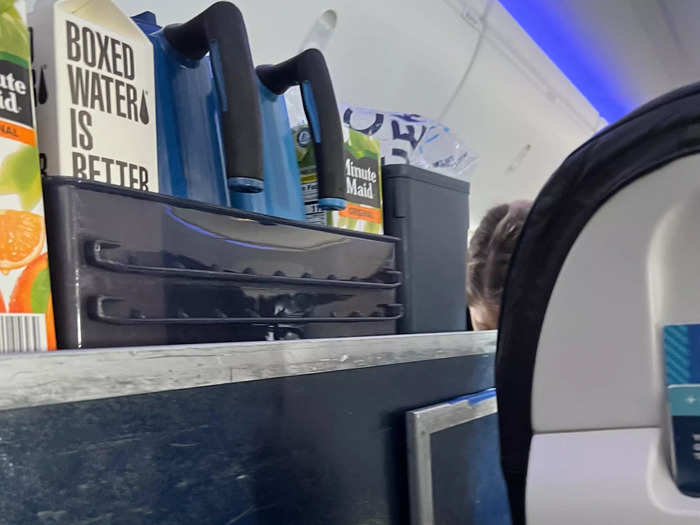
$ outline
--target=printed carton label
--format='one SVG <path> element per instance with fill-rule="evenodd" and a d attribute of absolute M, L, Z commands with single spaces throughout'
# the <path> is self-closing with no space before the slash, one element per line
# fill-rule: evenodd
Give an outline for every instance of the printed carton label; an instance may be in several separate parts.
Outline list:
<path fill-rule="evenodd" d="M 135 151 L 152 141 L 151 112 L 148 99 L 153 95 L 138 85 L 134 48 L 117 37 L 79 19 L 66 17 L 65 22 L 65 79 L 68 83 L 70 114 L 71 160 L 72 171 L 74 176 L 118 185 L 145 191 L 157 191 L 157 175 L 146 158 Z"/>
<path fill-rule="evenodd" d="M 379 185 L 378 163 L 377 159 L 369 158 L 356 158 L 346 155 L 345 162 L 345 167 L 346 189 L 347 199 L 357 203 L 377 208 L 381 208 Z"/>
<path fill-rule="evenodd" d="M 40 145 L 45 156 L 46 170 L 49 175 L 63 175 L 112 184 L 143 191 L 158 192 L 157 151 L 155 120 L 153 53 L 150 41 L 112 4 L 102 0 L 100 13 L 104 20 L 88 20 L 74 14 L 64 2 L 54 3 L 40 0 L 41 4 L 35 9 L 33 43 L 37 51 L 34 65 L 39 119 Z M 111 27 L 125 28 L 126 33 L 116 32 Z M 53 32 L 53 38 L 47 35 L 40 37 L 45 32 Z"/>
<path fill-rule="evenodd" d="M 294 130 L 297 158 L 301 174 L 301 185 L 304 198 L 306 219 L 308 222 L 370 233 L 383 234 L 381 179 L 379 156 L 379 146 L 375 140 L 344 126 L 344 168 L 346 209 L 339 211 L 325 211 L 318 206 L 318 189 L 315 159 L 308 128 L 301 126 Z"/>
<path fill-rule="evenodd" d="M 16 1 L 12 6 L 6 6 L 0 17 L 0 354 L 20 352 L 34 352 L 57 348 L 52 311 L 52 305 L 39 159 L 35 138 L 31 76 L 29 70 L 30 46 L 23 2 Z"/>
<path fill-rule="evenodd" d="M 31 99 L 28 64 L 21 64 L 21 59 L 15 58 L 8 54 L 0 52 L 0 119 L 11 121 L 29 127 L 33 126 L 33 117 Z"/>

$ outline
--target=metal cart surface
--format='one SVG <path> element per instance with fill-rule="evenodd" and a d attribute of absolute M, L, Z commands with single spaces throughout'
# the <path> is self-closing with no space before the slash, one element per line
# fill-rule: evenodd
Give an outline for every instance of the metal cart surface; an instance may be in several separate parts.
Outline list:
<path fill-rule="evenodd" d="M 357 338 L 112 349 L 0 357 L 0 523 L 15 524 L 266 524 L 316 525 L 407 524 L 410 520 L 405 413 L 492 387 L 496 332 L 405 335 Z"/>

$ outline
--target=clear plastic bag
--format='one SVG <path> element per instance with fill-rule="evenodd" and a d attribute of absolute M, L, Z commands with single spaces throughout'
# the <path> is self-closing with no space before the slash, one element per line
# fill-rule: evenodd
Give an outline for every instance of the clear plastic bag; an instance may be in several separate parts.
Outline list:
<path fill-rule="evenodd" d="M 408 164 L 456 178 L 467 180 L 478 158 L 450 129 L 438 122 L 416 114 L 397 113 L 341 104 L 339 108 L 342 121 L 351 128 L 371 136 L 379 141 L 383 164 Z M 295 127 L 306 122 L 301 96 L 298 89 L 289 89 L 285 96 L 291 126 Z"/>
<path fill-rule="evenodd" d="M 341 120 L 350 127 L 373 137 L 379 141 L 381 150 L 383 164 L 409 164 L 449 176 L 465 180 L 469 180 L 469 175 L 478 157 L 464 145 L 460 139 L 443 124 L 416 114 L 402 114 L 346 105 L 340 105 Z"/>

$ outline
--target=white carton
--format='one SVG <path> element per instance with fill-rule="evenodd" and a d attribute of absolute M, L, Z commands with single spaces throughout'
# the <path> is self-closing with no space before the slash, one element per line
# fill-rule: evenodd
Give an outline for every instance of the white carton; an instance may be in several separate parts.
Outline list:
<path fill-rule="evenodd" d="M 33 63 L 37 104 L 37 122 L 43 174 L 69 176 L 153 192 L 158 191 L 157 148 L 153 52 L 151 43 L 135 24 L 109 0 L 38 0 L 28 18 L 33 40 Z"/>

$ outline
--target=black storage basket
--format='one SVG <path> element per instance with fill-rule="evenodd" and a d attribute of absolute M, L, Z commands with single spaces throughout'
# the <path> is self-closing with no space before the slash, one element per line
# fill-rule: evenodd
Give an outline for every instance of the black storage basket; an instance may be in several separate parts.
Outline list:
<path fill-rule="evenodd" d="M 402 277 L 396 266 L 397 238 L 334 229 L 198 203 L 194 201 L 138 192 L 104 184 L 60 177 L 46 177 L 44 187 L 53 299 L 59 349 L 258 340 L 278 338 L 311 338 L 394 334 L 404 308 L 395 299 Z"/>

